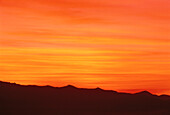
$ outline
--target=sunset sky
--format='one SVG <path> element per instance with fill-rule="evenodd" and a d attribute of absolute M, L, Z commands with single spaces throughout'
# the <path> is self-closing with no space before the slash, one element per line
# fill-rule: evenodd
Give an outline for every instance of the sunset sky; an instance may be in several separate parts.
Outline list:
<path fill-rule="evenodd" d="M 70 84 L 77 86 L 77 87 L 92 88 L 100 87 L 100 88 L 133 93 L 146 90 L 156 94 L 170 94 L 170 0 L 0 0 L 0 80 L 5 81 L 14 82 L 22 84 L 50 85 L 55 86 L 64 86 Z"/>

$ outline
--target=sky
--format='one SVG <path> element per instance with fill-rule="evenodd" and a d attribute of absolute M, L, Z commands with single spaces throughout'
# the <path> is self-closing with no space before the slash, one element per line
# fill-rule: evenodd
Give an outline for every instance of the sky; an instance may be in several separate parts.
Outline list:
<path fill-rule="evenodd" d="M 106 89 L 132 93 L 147 90 L 155 94 L 170 94 L 170 11 L 170 0 L 0 0 L 0 80 L 5 81 L 14 82 L 26 85 L 30 84 L 41 85 L 64 86 L 69 84 L 85 88 L 94 88 L 98 87 Z"/>

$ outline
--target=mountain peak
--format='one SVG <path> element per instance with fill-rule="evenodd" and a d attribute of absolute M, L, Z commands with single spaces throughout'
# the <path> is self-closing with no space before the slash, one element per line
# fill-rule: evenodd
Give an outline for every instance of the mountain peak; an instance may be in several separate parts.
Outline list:
<path fill-rule="evenodd" d="M 148 91 L 142 91 L 137 93 L 136 94 L 149 95 L 153 95 Z"/>
<path fill-rule="evenodd" d="M 104 90 L 102 89 L 99 87 L 95 88 L 97 90 Z"/>
<path fill-rule="evenodd" d="M 61 88 L 71 88 L 74 89 L 72 88 L 76 89 L 78 88 L 72 85 L 67 85 Z"/>

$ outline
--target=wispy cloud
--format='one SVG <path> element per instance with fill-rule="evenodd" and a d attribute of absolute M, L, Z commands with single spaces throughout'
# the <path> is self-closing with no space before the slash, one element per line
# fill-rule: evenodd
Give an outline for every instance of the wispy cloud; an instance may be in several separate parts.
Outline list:
<path fill-rule="evenodd" d="M 47 84 L 56 85 L 75 84 L 79 86 L 90 87 L 94 87 L 99 86 L 108 89 L 113 89 L 131 91 L 138 91 L 133 88 L 151 90 L 152 92 L 161 93 L 169 93 L 164 87 L 170 88 L 170 36 L 170 13 L 169 0 L 113 0 L 88 0 L 84 1 L 80 0 L 11 0 L 0 0 L 0 7 L 0 59 L 1 73 L 0 80 L 13 81 L 28 84 Z M 161 89 L 158 91 L 155 89 Z"/>

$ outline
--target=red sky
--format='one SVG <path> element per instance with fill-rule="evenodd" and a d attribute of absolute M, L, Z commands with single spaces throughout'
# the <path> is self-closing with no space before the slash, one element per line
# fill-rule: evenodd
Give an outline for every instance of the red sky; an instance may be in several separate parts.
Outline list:
<path fill-rule="evenodd" d="M 0 0 L 0 80 L 14 82 L 22 84 L 30 84 L 45 85 L 62 86 L 70 84 L 80 87 L 91 88 L 100 87 L 104 89 L 110 89 L 133 93 L 143 90 L 147 90 L 153 93 L 160 94 L 170 94 L 170 11 L 170 0 Z"/>

